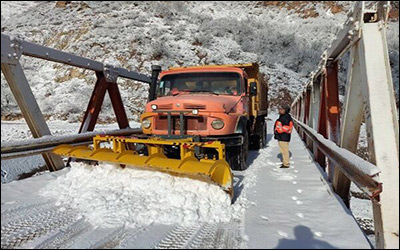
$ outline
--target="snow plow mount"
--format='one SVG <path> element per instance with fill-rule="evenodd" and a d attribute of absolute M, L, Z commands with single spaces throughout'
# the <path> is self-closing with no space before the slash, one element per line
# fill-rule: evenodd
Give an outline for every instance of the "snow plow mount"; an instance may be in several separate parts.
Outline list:
<path fill-rule="evenodd" d="M 165 172 L 177 176 L 190 178 L 211 183 L 218 185 L 233 198 L 233 182 L 232 173 L 229 165 L 225 159 L 225 145 L 219 141 L 199 142 L 193 142 L 192 138 L 178 139 L 171 140 L 154 137 L 147 139 L 141 139 L 132 137 L 110 136 L 98 135 L 93 138 L 93 147 L 82 146 L 60 145 L 53 149 L 53 153 L 62 156 L 80 159 L 98 161 L 121 164 L 126 166 Z M 170 146 L 179 147 L 180 158 L 169 158 L 164 151 L 166 146 Z M 196 157 L 196 149 L 210 149 L 216 152 L 212 158 L 208 158 L 206 154 L 201 158 Z M 147 152 L 143 153 L 136 150 L 138 144 L 147 146 Z"/>

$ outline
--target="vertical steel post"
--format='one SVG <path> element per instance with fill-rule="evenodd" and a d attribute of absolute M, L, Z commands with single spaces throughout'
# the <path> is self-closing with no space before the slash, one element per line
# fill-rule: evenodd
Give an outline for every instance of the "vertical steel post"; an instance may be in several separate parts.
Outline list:
<path fill-rule="evenodd" d="M 320 87 L 321 89 L 320 94 L 321 92 L 318 120 L 318 133 L 322 135 L 326 138 L 327 138 L 327 120 L 326 93 L 326 89 L 325 78 L 324 74 L 321 78 L 321 82 Z M 324 154 L 318 149 L 315 156 L 316 160 L 323 169 L 326 170 L 326 160 Z"/>
<path fill-rule="evenodd" d="M 375 231 L 377 248 L 399 248 L 399 134 L 398 119 L 391 73 L 385 30 L 385 26 L 380 22 L 374 23 L 365 23 L 362 28 L 362 36 L 360 42 L 359 53 L 363 79 L 365 84 L 362 88 L 365 104 L 365 119 L 367 127 L 369 156 L 371 162 L 381 169 L 380 178 L 383 184 L 383 191 L 380 195 L 380 202 L 373 202 Z"/>
<path fill-rule="evenodd" d="M 330 62 L 328 61 L 326 73 L 326 83 L 325 81 L 326 98 L 328 126 L 327 125 L 328 131 L 328 139 L 336 143 L 336 145 L 339 141 L 339 132 L 340 128 L 339 124 L 340 114 L 339 89 L 338 78 L 338 61 Z"/>
<path fill-rule="evenodd" d="M 117 83 L 113 82 L 109 82 L 108 85 L 108 91 L 109 95 L 117 120 L 120 129 L 124 129 L 129 127 L 129 123 L 125 109 L 123 103 L 119 89 Z"/>
<path fill-rule="evenodd" d="M 304 123 L 310 126 L 310 108 L 311 94 L 311 90 L 309 86 L 306 90 L 305 95 L 305 119 Z M 308 149 L 312 150 L 312 144 L 313 146 L 312 140 L 310 140 L 305 134 L 305 142 L 306 144 Z"/>
<path fill-rule="evenodd" d="M 105 95 L 106 92 L 108 87 L 108 84 L 105 77 L 104 76 L 103 72 L 96 72 L 97 80 L 94 88 L 89 102 L 82 122 L 79 131 L 79 133 L 83 133 L 89 131 L 93 131 L 98 118 Z"/>
<path fill-rule="evenodd" d="M 361 85 L 362 87 L 362 74 L 360 74 L 361 70 L 359 61 L 358 48 L 359 46 L 357 42 L 351 49 L 350 53 L 346 88 L 345 99 L 341 124 L 340 141 L 340 147 L 347 149 L 352 152 L 355 153 L 357 149 L 361 123 L 362 123 L 364 106 Z M 332 180 L 332 185 L 334 189 L 343 200 L 344 198 L 346 205 L 350 205 L 349 197 L 351 181 L 339 170 L 334 172 Z"/>
<path fill-rule="evenodd" d="M 338 61 L 328 61 L 326 67 L 325 87 L 326 95 L 325 93 L 326 98 L 327 130 L 327 138 L 337 144 L 339 143 L 340 123 L 340 111 L 338 77 Z M 334 175 L 335 169 L 334 164 L 330 161 L 328 161 L 329 178 L 332 180 Z M 344 192 L 343 194 L 339 193 L 345 204 L 349 207 L 349 193 Z"/>
<path fill-rule="evenodd" d="M 40 109 L 33 94 L 22 68 L 18 61 L 14 64 L 1 63 L 1 69 L 6 79 L 15 99 L 17 103 L 20 108 L 26 122 L 31 131 L 34 138 L 38 138 L 47 135 L 52 135 L 48 127 Z M 50 153 L 46 153 L 42 155 L 49 170 L 52 171 L 58 170 L 64 167 L 63 161 L 60 157 Z"/>

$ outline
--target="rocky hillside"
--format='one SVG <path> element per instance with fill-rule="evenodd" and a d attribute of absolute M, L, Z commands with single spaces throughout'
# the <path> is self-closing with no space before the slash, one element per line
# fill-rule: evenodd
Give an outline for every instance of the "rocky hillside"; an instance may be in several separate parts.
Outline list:
<path fill-rule="evenodd" d="M 252 62 L 259 62 L 263 73 L 270 75 L 270 98 L 272 107 L 283 102 L 290 103 L 292 99 L 301 89 L 309 72 L 315 68 L 319 61 L 321 54 L 333 38 L 346 18 L 346 12 L 351 8 L 352 2 L 330 1 L 321 2 L 313 1 L 299 1 L 233 2 L 93 2 L 89 1 L 71 2 L 67 1 L 51 2 L 2 2 L 1 3 L 1 31 L 10 34 L 20 35 L 27 40 L 97 60 L 111 62 L 133 70 L 148 74 L 151 64 L 159 64 L 165 69 L 171 66 Z M 22 63 L 35 95 L 44 114 L 51 119 L 76 121 L 81 118 L 94 85 L 95 75 L 91 72 L 31 58 L 23 58 Z M 131 81 L 119 79 L 120 88 L 130 119 L 137 120 L 147 97 L 147 86 Z M 394 78 L 398 94 L 398 12 L 393 11 L 388 36 Z M 14 119 L 20 117 L 20 112 L 2 75 L 1 82 L 1 109 L 2 119 Z M 113 117 L 110 103 L 107 99 L 100 120 L 109 122 Z"/>

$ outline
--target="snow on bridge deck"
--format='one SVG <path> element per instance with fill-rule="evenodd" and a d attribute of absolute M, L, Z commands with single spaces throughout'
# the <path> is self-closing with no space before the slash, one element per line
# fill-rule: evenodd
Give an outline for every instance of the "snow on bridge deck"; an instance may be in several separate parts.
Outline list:
<path fill-rule="evenodd" d="M 280 169 L 280 156 L 277 142 L 272 138 L 269 142 L 267 148 L 258 152 L 252 152 L 250 159 L 254 161 L 246 174 L 247 179 L 253 177 L 256 184 L 246 191 L 247 198 L 256 204 L 247 208 L 244 226 L 245 235 L 248 235 L 249 240 L 246 245 L 250 248 L 312 248 L 367 248 L 371 247 L 364 234 L 360 229 L 351 213 L 345 206 L 339 197 L 335 194 L 326 180 L 326 176 L 312 159 L 307 149 L 298 134 L 294 132 L 290 143 L 291 169 Z M 268 123 L 270 129 L 272 127 L 272 123 Z"/>
<path fill-rule="evenodd" d="M 279 150 L 270 133 L 268 147 L 259 151 L 250 152 L 249 163 L 251 164 L 248 170 L 235 173 L 235 204 L 247 207 L 241 219 L 235 219 L 229 223 L 202 223 L 192 226 L 152 224 L 148 226 L 133 228 L 122 227 L 111 229 L 95 228 L 73 210 L 60 210 L 54 203 L 39 196 L 39 189 L 59 176 L 67 173 L 67 169 L 54 173 L 48 173 L 20 181 L 15 181 L 1 186 L 1 248 L 24 247 L 51 248 L 308 248 L 370 248 L 369 243 L 350 212 L 332 191 L 323 174 L 311 159 L 309 153 L 295 131 L 290 145 L 292 156 L 290 169 L 280 169 Z M 269 121 L 269 131 L 273 122 Z"/>

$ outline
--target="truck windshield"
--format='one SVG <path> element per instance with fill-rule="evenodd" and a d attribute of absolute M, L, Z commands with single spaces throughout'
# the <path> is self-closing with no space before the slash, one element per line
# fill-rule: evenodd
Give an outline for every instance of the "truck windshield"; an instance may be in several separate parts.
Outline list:
<path fill-rule="evenodd" d="M 242 90 L 241 89 L 241 80 L 240 74 L 231 72 L 205 72 L 200 73 L 184 73 L 167 75 L 161 78 L 157 90 L 157 96 L 171 96 L 180 94 L 201 93 L 208 93 L 228 95 L 240 95 Z"/>

